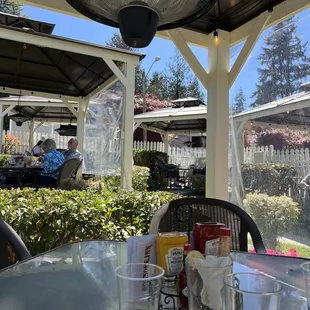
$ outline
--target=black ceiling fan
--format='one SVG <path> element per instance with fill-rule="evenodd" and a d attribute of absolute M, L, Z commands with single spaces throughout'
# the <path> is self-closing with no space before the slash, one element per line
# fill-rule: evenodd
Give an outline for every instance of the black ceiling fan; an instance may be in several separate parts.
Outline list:
<path fill-rule="evenodd" d="M 91 19 L 106 25 L 119 28 L 123 39 L 126 44 L 132 47 L 141 48 L 148 46 L 154 37 L 157 30 L 166 30 L 180 27 L 190 23 L 198 19 L 210 11 L 216 3 L 216 0 L 140 0 L 136 1 L 130 0 L 67 0 L 68 3 L 79 12 Z"/>

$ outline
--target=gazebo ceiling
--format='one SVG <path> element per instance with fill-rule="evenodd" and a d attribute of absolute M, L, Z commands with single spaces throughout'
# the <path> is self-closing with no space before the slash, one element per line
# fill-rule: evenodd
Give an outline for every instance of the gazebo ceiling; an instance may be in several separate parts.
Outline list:
<path fill-rule="evenodd" d="M 218 29 L 224 30 L 230 32 L 234 30 L 253 19 L 265 11 L 274 9 L 272 8 L 286 0 L 217 0 L 215 6 L 211 11 L 201 18 L 184 27 L 188 29 L 207 34 L 211 33 Z"/>
<path fill-rule="evenodd" d="M 83 54 L 30 44 L 20 42 L 7 39 L 0 39 L 0 86 L 3 87 L 55 94 L 76 97 L 85 97 L 113 76 L 115 75 L 110 68 L 102 58 Z M 68 43 L 77 43 L 81 44 L 81 42 L 67 39 L 40 32 L 36 32 L 36 30 L 43 31 L 43 23 L 26 19 L 22 19 L 22 23 L 26 23 L 28 29 L 20 29 L 21 25 L 18 17 L 14 23 L 14 16 L 10 22 L 10 16 L 0 13 L 0 18 L 3 22 L 0 28 L 11 29 L 17 32 L 32 32 L 43 39 L 47 37 L 51 39 L 56 38 Z M 110 50 L 125 54 L 134 54 L 131 52 L 106 47 L 102 47 L 103 49 Z M 84 48 L 98 46 L 83 42 Z M 122 63 L 114 61 L 117 66 Z M 138 54 L 142 59 L 144 56 Z"/>

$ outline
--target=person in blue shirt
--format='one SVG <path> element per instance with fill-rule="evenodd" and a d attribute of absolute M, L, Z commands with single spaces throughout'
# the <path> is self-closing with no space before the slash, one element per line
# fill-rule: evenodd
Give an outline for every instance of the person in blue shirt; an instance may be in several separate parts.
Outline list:
<path fill-rule="evenodd" d="M 43 158 L 43 170 L 40 175 L 38 180 L 37 181 L 40 185 L 47 186 L 55 186 L 57 182 L 58 172 L 53 172 L 56 170 L 63 164 L 65 160 L 64 155 L 56 150 L 56 144 L 54 140 L 52 139 L 45 139 L 42 145 L 42 150 L 43 150 L 45 154 Z"/>

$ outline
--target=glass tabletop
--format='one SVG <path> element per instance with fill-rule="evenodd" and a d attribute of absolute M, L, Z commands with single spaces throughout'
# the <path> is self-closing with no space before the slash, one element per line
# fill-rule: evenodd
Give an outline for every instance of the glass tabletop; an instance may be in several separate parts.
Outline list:
<path fill-rule="evenodd" d="M 116 267 L 127 262 L 127 246 L 126 242 L 106 241 L 87 241 L 68 244 L 5 269 L 0 272 L 0 309 L 15 310 L 55 310 L 96 310 L 101 309 L 118 310 L 118 297 L 115 273 Z M 234 272 L 261 272 L 276 278 L 283 282 L 283 291 L 280 310 L 291 309 L 306 309 L 303 276 L 300 266 L 304 259 L 236 252 L 231 254 L 234 261 Z"/>

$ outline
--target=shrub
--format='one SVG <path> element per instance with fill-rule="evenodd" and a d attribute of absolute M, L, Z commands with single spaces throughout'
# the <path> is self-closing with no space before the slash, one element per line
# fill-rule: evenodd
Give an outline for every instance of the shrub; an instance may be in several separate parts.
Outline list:
<path fill-rule="evenodd" d="M 140 150 L 134 150 L 134 161 L 135 165 L 140 166 L 144 166 L 150 168 L 150 175 L 148 184 L 150 189 L 153 190 L 157 190 L 162 189 L 163 184 L 161 184 L 161 181 L 158 167 L 156 163 L 159 158 L 164 161 L 162 162 L 168 163 L 168 156 L 166 153 L 155 151 L 147 151 L 138 149 Z"/>
<path fill-rule="evenodd" d="M 8 222 L 15 230 L 23 236 L 26 245 L 33 256 L 58 246 L 72 241 L 90 239 L 124 240 L 131 235 L 147 234 L 151 218 L 159 207 L 179 196 L 165 192 L 127 192 L 121 191 L 114 193 L 104 190 L 100 192 L 92 190 L 82 191 L 71 190 L 73 191 L 41 189 L 37 191 L 32 188 L 0 190 L 0 208 L 1 218 Z"/>
<path fill-rule="evenodd" d="M 244 205 L 245 209 L 253 219 L 259 228 L 263 238 L 264 243 L 267 248 L 276 249 L 277 243 L 277 238 L 283 236 L 293 228 L 298 219 L 299 213 L 299 208 L 297 203 L 292 200 L 292 198 L 285 196 L 269 196 L 265 194 L 249 194 L 244 201 Z"/>
<path fill-rule="evenodd" d="M 150 174 L 150 169 L 146 167 L 133 166 L 133 181 L 132 179 L 133 185 L 133 189 L 139 191 L 146 191 L 148 188 L 148 181 Z M 108 189 L 112 191 L 116 191 L 120 186 L 120 176 L 103 176 L 99 179 L 103 182 L 103 186 Z"/>
<path fill-rule="evenodd" d="M 139 166 L 147 167 L 151 169 L 153 169 L 156 161 L 160 156 L 167 165 L 168 161 L 168 155 L 165 153 L 157 151 L 148 151 L 140 149 L 136 149 L 138 150 L 134 150 L 134 156 L 133 154 L 135 166 L 136 165 Z"/>
<path fill-rule="evenodd" d="M 295 183 L 293 178 L 297 176 L 297 172 L 294 166 L 286 164 L 275 164 L 265 163 L 263 164 L 244 164 L 242 167 L 242 175 L 244 188 L 246 193 L 252 193 L 257 192 L 266 194 L 272 196 L 280 196 L 288 193 L 290 188 Z"/>
<path fill-rule="evenodd" d="M 204 197 L 205 193 L 205 183 L 206 183 L 205 179 L 205 175 L 197 174 L 193 175 L 192 174 L 189 178 L 189 182 L 192 192 L 192 194 L 203 195 Z"/>
<path fill-rule="evenodd" d="M 1 154 L 0 157 L 0 166 L 4 166 L 9 164 L 11 156 L 12 155 L 5 154 Z"/>

